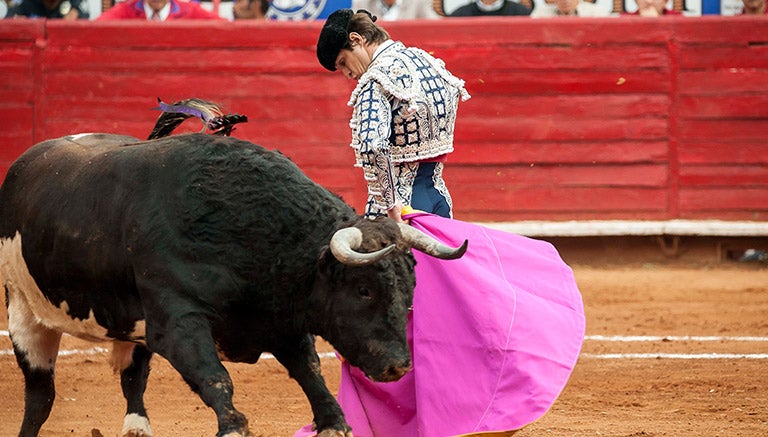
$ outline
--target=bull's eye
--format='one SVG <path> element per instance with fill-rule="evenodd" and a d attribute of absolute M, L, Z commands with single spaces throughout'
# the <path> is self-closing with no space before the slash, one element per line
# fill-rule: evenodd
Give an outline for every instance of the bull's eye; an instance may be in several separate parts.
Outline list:
<path fill-rule="evenodd" d="M 359 288 L 358 291 L 359 295 L 363 298 L 369 299 L 371 298 L 371 294 L 369 289 L 365 288 Z"/>

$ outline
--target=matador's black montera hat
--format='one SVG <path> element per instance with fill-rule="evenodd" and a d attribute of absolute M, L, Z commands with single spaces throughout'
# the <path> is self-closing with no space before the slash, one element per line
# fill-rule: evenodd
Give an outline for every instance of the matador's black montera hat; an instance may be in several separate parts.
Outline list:
<path fill-rule="evenodd" d="M 348 27 L 354 12 L 350 9 L 340 9 L 330 14 L 327 19 L 320 33 L 317 45 L 317 56 L 320 63 L 323 67 L 330 71 L 336 71 L 336 60 L 340 51 L 347 43 L 349 36 Z"/>

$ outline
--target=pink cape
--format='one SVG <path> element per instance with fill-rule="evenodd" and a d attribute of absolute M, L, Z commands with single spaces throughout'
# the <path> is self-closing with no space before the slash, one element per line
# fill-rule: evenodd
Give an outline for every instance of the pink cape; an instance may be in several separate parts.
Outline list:
<path fill-rule="evenodd" d="M 468 238 L 468 251 L 460 260 L 439 260 L 415 251 L 417 282 L 408 333 L 411 344 L 414 370 L 395 383 L 372 383 L 356 368 L 343 363 L 338 399 L 355 437 L 445 437 L 474 432 L 516 430 L 539 419 L 552 405 L 566 384 L 579 355 L 585 332 L 583 303 L 572 272 L 549 243 L 419 212 L 407 217 L 413 226 L 455 248 Z M 309 425 L 296 432 L 295 437 L 315 436 Z"/>

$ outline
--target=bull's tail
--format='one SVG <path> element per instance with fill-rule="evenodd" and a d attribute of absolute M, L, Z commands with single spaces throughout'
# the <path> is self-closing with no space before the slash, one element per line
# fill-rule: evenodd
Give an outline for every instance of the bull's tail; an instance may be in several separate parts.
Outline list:
<path fill-rule="evenodd" d="M 155 139 L 168 136 L 186 119 L 192 117 L 199 118 L 204 124 L 204 130 L 209 130 L 211 134 L 229 136 L 234 128 L 235 124 L 247 121 L 247 116 L 238 114 L 224 114 L 219 106 L 205 100 L 194 98 L 183 100 L 170 105 L 163 102 L 158 97 L 158 105 L 155 109 L 163 111 L 159 117 L 148 139 Z"/>

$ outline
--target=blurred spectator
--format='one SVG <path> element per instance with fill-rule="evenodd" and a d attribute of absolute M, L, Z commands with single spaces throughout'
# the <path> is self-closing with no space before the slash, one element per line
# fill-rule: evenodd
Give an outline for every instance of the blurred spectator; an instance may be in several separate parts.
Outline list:
<path fill-rule="evenodd" d="M 471 3 L 460 7 L 448 15 L 454 17 L 481 16 L 522 16 L 531 14 L 531 10 L 517 2 L 510 0 L 476 0 Z"/>
<path fill-rule="evenodd" d="M 128 0 L 117 3 L 109 9 L 103 12 L 96 20 L 134 19 L 156 21 L 162 21 L 180 19 L 221 19 L 219 16 L 202 8 L 199 3 L 186 1 L 174 0 Z"/>
<path fill-rule="evenodd" d="M 18 17 L 41 18 L 73 20 L 89 18 L 87 0 L 23 0 L 19 3 L 8 10 L 8 17 Z"/>
<path fill-rule="evenodd" d="M 592 2 L 581 0 L 554 0 L 554 3 L 539 4 L 530 15 L 535 18 L 561 16 L 597 17 L 605 17 L 610 15 L 610 10 L 599 6 Z"/>
<path fill-rule="evenodd" d="M 739 259 L 739 261 L 744 262 L 750 262 L 754 261 L 763 262 L 768 262 L 768 251 L 764 250 L 756 249 L 747 249 Z"/>
<path fill-rule="evenodd" d="M 352 0 L 352 10 L 358 10 L 363 9 L 368 11 L 379 19 L 388 21 L 410 19 L 437 19 L 442 17 L 433 9 L 433 0 Z"/>
<path fill-rule="evenodd" d="M 674 15 L 679 16 L 683 14 L 675 10 L 666 8 L 667 0 L 635 0 L 638 7 L 636 12 L 621 14 L 624 15 L 635 15 L 645 17 L 657 17 L 667 15 Z"/>
<path fill-rule="evenodd" d="M 743 0 L 744 7 L 740 15 L 763 15 L 768 14 L 768 9 L 766 6 L 766 0 Z"/>
<path fill-rule="evenodd" d="M 270 0 L 234 0 L 233 11 L 233 18 L 237 20 L 242 19 L 265 19 L 270 5 Z"/>
<path fill-rule="evenodd" d="M 0 19 L 4 18 L 9 15 L 8 14 L 10 8 L 11 10 L 15 5 L 14 1 L 12 0 L 0 0 Z"/>

